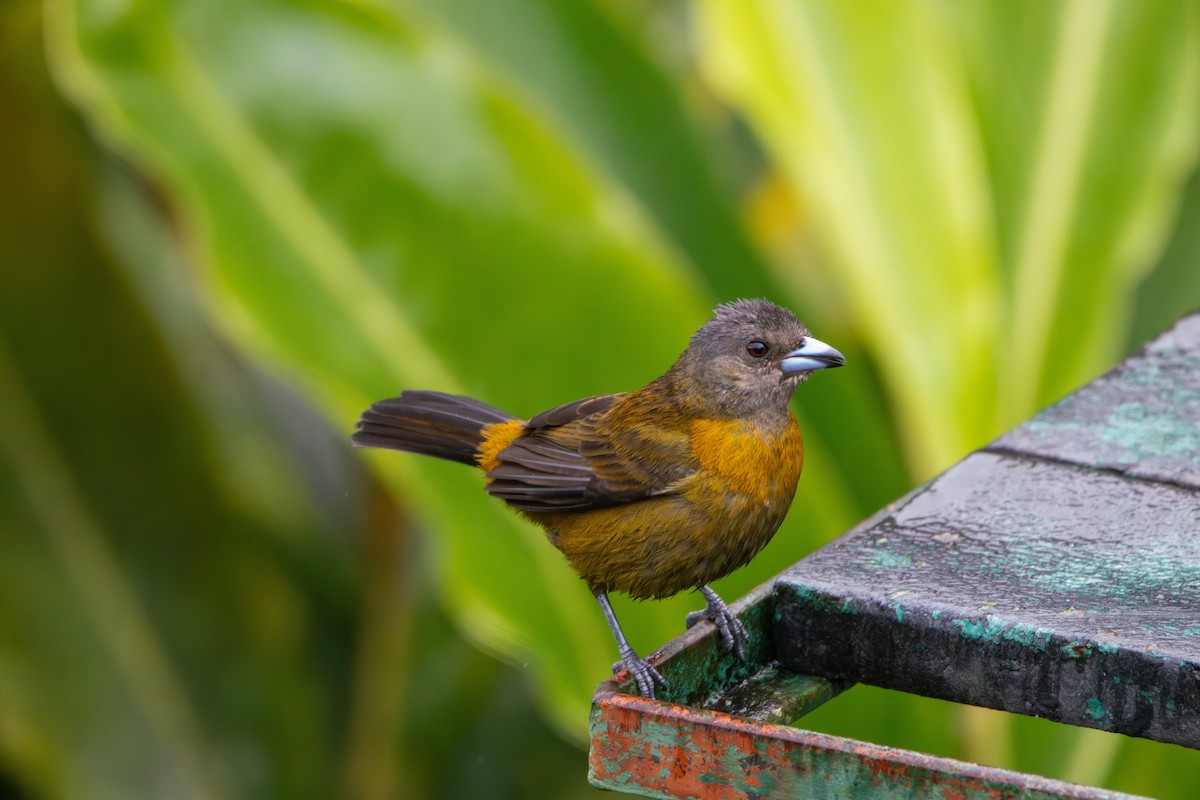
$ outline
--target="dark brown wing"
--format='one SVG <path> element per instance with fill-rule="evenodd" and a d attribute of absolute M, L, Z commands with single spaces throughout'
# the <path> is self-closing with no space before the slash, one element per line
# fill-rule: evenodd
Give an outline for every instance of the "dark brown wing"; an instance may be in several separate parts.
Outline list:
<path fill-rule="evenodd" d="M 527 427 L 536 430 L 562 426 L 578 420 L 605 412 L 618 400 L 625 397 L 628 393 L 616 393 L 581 399 L 552 408 L 538 414 L 527 422 Z"/>
<path fill-rule="evenodd" d="M 669 492 L 672 485 L 693 469 L 686 437 L 645 424 L 622 424 L 625 419 L 608 413 L 625 394 L 617 394 L 584 399 L 551 409 L 534 417 L 526 425 L 527 431 L 497 455 L 498 465 L 488 472 L 488 492 L 520 509 L 533 512 L 578 511 L 623 504 Z"/>

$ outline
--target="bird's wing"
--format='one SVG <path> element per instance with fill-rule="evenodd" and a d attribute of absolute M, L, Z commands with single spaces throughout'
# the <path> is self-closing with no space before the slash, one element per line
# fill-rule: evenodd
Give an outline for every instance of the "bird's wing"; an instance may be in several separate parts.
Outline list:
<path fill-rule="evenodd" d="M 581 399 L 555 407 L 536 415 L 526 423 L 527 429 L 538 430 L 563 426 L 581 419 L 606 412 L 617 400 L 625 397 L 627 393 L 616 393 Z"/>
<path fill-rule="evenodd" d="M 606 423 L 606 414 L 625 394 L 592 397 L 551 409 L 530 419 L 521 435 L 497 454 L 496 465 L 487 473 L 489 493 L 526 512 L 576 511 L 613 506 L 668 493 L 673 485 L 693 469 L 687 437 L 654 425 L 619 426 Z"/>

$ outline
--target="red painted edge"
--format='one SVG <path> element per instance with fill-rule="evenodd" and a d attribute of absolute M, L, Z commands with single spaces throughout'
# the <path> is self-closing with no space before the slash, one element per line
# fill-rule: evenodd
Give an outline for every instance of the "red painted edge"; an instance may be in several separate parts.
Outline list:
<path fill-rule="evenodd" d="M 784 789 L 789 795 L 804 787 L 821 788 L 821 796 L 837 796 L 835 784 L 842 784 L 847 791 L 873 786 L 902 784 L 906 796 L 944 799 L 1042 797 L 1076 800 L 1127 800 L 1132 796 L 1031 775 L 808 731 L 734 717 L 724 713 L 624 694 L 600 692 L 593 699 L 590 775 L 592 782 L 605 788 L 646 793 L 658 797 L 684 797 L 711 800 L 772 795 Z"/>

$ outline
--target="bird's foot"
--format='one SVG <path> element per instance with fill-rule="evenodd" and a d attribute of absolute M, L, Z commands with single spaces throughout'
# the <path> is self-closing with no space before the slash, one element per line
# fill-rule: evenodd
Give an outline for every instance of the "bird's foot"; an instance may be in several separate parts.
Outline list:
<path fill-rule="evenodd" d="M 698 588 L 706 600 L 706 609 L 689 613 L 685 619 L 686 626 L 690 628 L 702 620 L 709 620 L 715 624 L 727 649 L 733 651 L 740 659 L 745 660 L 744 643 L 748 640 L 749 634 L 740 620 L 714 591 L 705 585 Z"/>
<path fill-rule="evenodd" d="M 648 699 L 655 699 L 654 688 L 655 683 L 666 689 L 667 684 L 662 675 L 647 661 L 638 656 L 633 650 L 621 651 L 622 660 L 614 663 L 613 668 L 614 675 L 623 668 L 628 670 L 635 680 L 641 695 Z"/>
<path fill-rule="evenodd" d="M 621 662 L 614 664 L 614 674 L 623 666 L 630 671 L 636 682 L 641 696 L 654 700 L 654 688 L 655 682 L 665 688 L 667 684 L 662 675 L 644 659 L 640 658 L 629 644 L 621 629 L 611 606 L 606 590 L 596 587 L 591 588 L 609 625 L 617 644 Z"/>

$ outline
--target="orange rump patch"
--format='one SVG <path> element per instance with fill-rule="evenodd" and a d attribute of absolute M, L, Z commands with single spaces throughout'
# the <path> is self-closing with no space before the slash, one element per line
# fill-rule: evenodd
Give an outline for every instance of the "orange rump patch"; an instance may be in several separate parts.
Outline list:
<path fill-rule="evenodd" d="M 476 455 L 476 460 L 482 470 L 488 472 L 495 468 L 498 464 L 497 458 L 500 452 L 506 448 L 522 434 L 525 429 L 523 420 L 514 419 L 488 425 L 482 428 L 483 441 Z"/>

